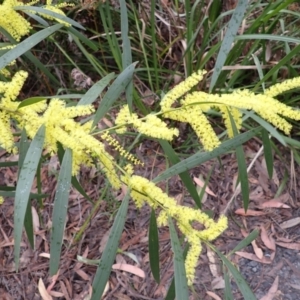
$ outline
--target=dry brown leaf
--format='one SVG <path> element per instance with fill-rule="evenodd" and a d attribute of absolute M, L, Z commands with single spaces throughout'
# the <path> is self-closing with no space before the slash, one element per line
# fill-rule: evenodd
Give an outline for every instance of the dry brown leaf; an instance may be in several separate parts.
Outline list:
<path fill-rule="evenodd" d="M 91 279 L 89 275 L 84 272 L 83 270 L 79 269 L 80 270 L 75 270 L 75 271 L 83 280 L 88 281 Z"/>
<path fill-rule="evenodd" d="M 300 250 L 300 243 L 289 243 L 277 242 L 276 240 L 276 243 L 277 245 L 288 249 L 299 250 Z"/>
<path fill-rule="evenodd" d="M 200 178 L 194 177 L 193 179 L 198 186 L 202 188 L 205 186 L 205 182 L 203 182 Z M 213 193 L 213 191 L 207 186 L 206 185 L 205 192 L 208 194 L 212 196 L 216 197 L 216 195 L 217 194 Z"/>
<path fill-rule="evenodd" d="M 206 294 L 210 296 L 212 298 L 216 300 L 222 300 L 218 295 L 210 291 L 206 291 Z"/>
<path fill-rule="evenodd" d="M 32 206 L 31 208 L 32 212 L 32 216 L 33 226 L 34 233 L 37 233 L 39 230 L 40 225 L 39 218 L 38 214 L 35 208 L 35 207 Z"/>
<path fill-rule="evenodd" d="M 269 264 L 273 263 L 272 262 L 269 258 L 265 257 L 264 257 L 261 259 L 258 258 L 255 254 L 246 252 L 245 252 L 238 251 L 234 253 L 244 258 L 255 261 L 262 263 Z"/>
<path fill-rule="evenodd" d="M 270 200 L 265 202 L 260 205 L 261 208 L 291 208 L 291 207 L 279 201 L 272 199 L 274 200 Z"/>
<path fill-rule="evenodd" d="M 54 291 L 50 291 L 49 294 L 54 297 L 57 298 L 65 297 L 63 296 L 65 295 L 61 292 Z"/>
<path fill-rule="evenodd" d="M 46 289 L 42 279 L 41 278 L 39 279 L 38 288 L 39 292 L 41 297 L 42 297 L 43 300 L 52 300 L 53 298 L 49 294 Z"/>
<path fill-rule="evenodd" d="M 251 243 L 253 247 L 253 249 L 256 255 L 259 259 L 263 259 L 264 254 L 263 253 L 262 249 L 258 247 L 256 242 L 254 239 Z"/>
<path fill-rule="evenodd" d="M 113 270 L 119 270 L 134 274 L 142 278 L 145 278 L 145 272 L 141 269 L 135 266 L 128 264 L 114 264 L 112 267 Z"/>
<path fill-rule="evenodd" d="M 300 285 L 295 284 L 287 283 L 288 285 L 295 289 L 300 290 Z"/>
<path fill-rule="evenodd" d="M 125 294 L 118 292 L 113 294 L 114 295 L 114 299 L 115 298 L 118 300 L 131 300 L 131 298 Z"/>
<path fill-rule="evenodd" d="M 281 223 L 280 226 L 283 230 L 284 229 L 296 226 L 297 225 L 300 223 L 300 217 L 296 217 L 296 218 L 291 219 L 287 221 Z"/>
<path fill-rule="evenodd" d="M 261 239 L 267 248 L 273 251 L 277 250 L 276 249 L 276 247 L 275 240 L 272 238 L 274 237 L 268 236 L 268 235 L 266 230 L 264 226 L 261 226 Z"/>
<path fill-rule="evenodd" d="M 263 253 L 262 249 L 257 246 L 257 244 L 255 240 L 254 239 L 251 243 L 256 256 L 260 259 L 264 258 L 263 257 Z M 244 237 L 246 237 L 250 234 L 248 233 L 243 229 L 241 229 L 241 232 Z"/>
<path fill-rule="evenodd" d="M 209 262 L 209 268 L 214 278 L 215 276 L 215 278 L 219 277 L 219 273 L 220 274 L 218 269 L 217 260 L 214 252 L 208 247 L 207 248 L 207 255 Z"/>
<path fill-rule="evenodd" d="M 277 275 L 272 285 L 267 294 L 260 299 L 261 300 L 273 300 L 276 295 L 276 293 L 278 289 L 279 278 Z"/>
<path fill-rule="evenodd" d="M 59 276 L 60 270 L 58 270 L 56 274 L 51 277 L 51 283 L 47 288 L 47 292 L 50 293 L 50 292 L 54 286 Z"/>
<path fill-rule="evenodd" d="M 250 209 L 247 210 L 247 212 L 245 212 L 244 208 L 240 208 L 235 211 L 235 215 L 236 214 L 244 216 L 257 216 L 266 215 L 266 212 L 252 210 Z"/>
<path fill-rule="evenodd" d="M 67 300 L 71 300 L 71 299 L 67 290 L 66 286 L 64 282 L 60 280 L 59 282 L 60 286 L 61 289 L 63 294 L 63 298 Z"/>
<path fill-rule="evenodd" d="M 225 287 L 225 282 L 223 277 L 221 276 L 219 276 L 213 279 L 211 285 L 212 283 L 212 289 L 216 290 L 217 289 L 224 289 Z"/>

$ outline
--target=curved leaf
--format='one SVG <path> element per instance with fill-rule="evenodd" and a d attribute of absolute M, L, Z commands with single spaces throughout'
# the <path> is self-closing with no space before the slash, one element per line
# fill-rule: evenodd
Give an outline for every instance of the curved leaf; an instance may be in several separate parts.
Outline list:
<path fill-rule="evenodd" d="M 160 277 L 159 256 L 159 244 L 158 231 L 155 213 L 156 212 L 152 209 L 149 226 L 149 243 L 148 241 L 149 248 L 149 257 L 150 265 L 153 276 L 157 283 L 161 282 L 160 281 Z"/>
<path fill-rule="evenodd" d="M 186 274 L 185 269 L 183 251 L 180 244 L 175 227 L 174 226 L 173 222 L 169 216 L 168 222 L 170 231 L 170 232 L 172 248 L 174 255 L 174 260 L 173 258 L 174 266 L 175 288 L 176 299 L 184 300 L 188 300 L 190 298 L 189 297 Z"/>
<path fill-rule="evenodd" d="M 21 42 L 17 44 L 17 46 L 4 54 L 0 58 L 0 69 L 4 68 L 6 66 L 12 61 L 16 59 L 29 50 L 39 43 L 41 41 L 58 30 L 64 26 L 61 24 L 57 24 L 52 26 L 51 26 L 40 31 L 34 34 L 28 38 Z"/>
<path fill-rule="evenodd" d="M 217 157 L 231 150 L 244 143 L 256 135 L 261 131 L 261 127 L 258 127 L 241 134 L 231 139 L 224 142 L 217 148 L 210 152 L 199 152 L 184 160 L 176 164 L 163 172 L 153 180 L 154 184 L 164 180 L 188 170 L 209 160 Z"/>
<path fill-rule="evenodd" d="M 42 152 L 45 136 L 45 127 L 46 126 L 42 125 L 35 136 L 30 145 L 27 152 L 23 163 L 20 172 L 17 184 L 15 196 L 14 211 L 14 256 L 16 269 L 17 271 L 19 266 L 20 246 L 24 221 L 28 204 L 29 197 L 32 185 L 36 172 Z"/>
<path fill-rule="evenodd" d="M 62 162 L 60 172 L 57 181 L 57 188 L 54 201 L 53 216 L 50 249 L 50 275 L 56 274 L 59 266 L 61 249 L 67 214 L 68 203 L 69 197 L 69 192 L 71 184 L 72 168 L 72 149 L 66 149 Z"/>
<path fill-rule="evenodd" d="M 106 246 L 99 263 L 92 287 L 93 287 L 93 291 L 91 300 L 100 300 L 104 290 L 108 279 L 111 272 L 111 268 L 113 264 L 116 254 L 118 247 L 119 242 L 124 226 L 127 215 L 128 205 L 130 197 L 129 192 L 128 192 L 123 200 L 121 205 L 115 218 Z"/>

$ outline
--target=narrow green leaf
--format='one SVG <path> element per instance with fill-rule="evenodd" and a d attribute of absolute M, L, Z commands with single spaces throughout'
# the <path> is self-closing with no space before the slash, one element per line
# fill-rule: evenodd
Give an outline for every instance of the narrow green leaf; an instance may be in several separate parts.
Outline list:
<path fill-rule="evenodd" d="M 121 26 L 122 46 L 123 50 L 122 55 L 122 64 L 123 70 L 132 64 L 132 57 L 130 41 L 129 37 L 128 22 L 128 17 L 127 12 L 126 1 L 124 0 L 120 0 L 121 12 Z M 132 78 L 131 80 L 126 87 L 126 98 L 130 113 L 132 110 L 133 88 Z"/>
<path fill-rule="evenodd" d="M 272 147 L 270 139 L 269 134 L 264 128 L 262 131 L 262 140 L 264 148 L 264 155 L 266 163 L 268 174 L 270 179 L 272 179 L 273 175 L 273 160 Z"/>
<path fill-rule="evenodd" d="M 94 84 L 85 94 L 80 100 L 77 105 L 83 105 L 92 104 L 99 96 L 102 92 L 108 85 L 113 78 L 115 77 L 115 73 L 109 73 L 109 74 Z"/>
<path fill-rule="evenodd" d="M 232 300 L 234 299 L 231 288 L 230 278 L 227 270 L 226 269 L 224 273 L 225 289 L 224 293 L 225 297 L 225 300 Z"/>
<path fill-rule="evenodd" d="M 18 105 L 18 109 L 22 108 L 23 107 L 38 103 L 39 102 L 43 101 L 47 98 L 45 97 L 30 97 L 32 98 L 28 98 L 24 100 Z"/>
<path fill-rule="evenodd" d="M 169 287 L 168 292 L 165 298 L 165 300 L 174 300 L 176 296 L 175 291 L 175 280 L 173 276 L 171 283 Z"/>
<path fill-rule="evenodd" d="M 149 226 L 149 240 L 148 244 L 149 248 L 149 257 L 151 270 L 154 278 L 159 285 L 160 282 L 160 276 L 159 255 L 159 244 L 158 231 L 155 213 L 156 212 L 152 209 Z"/>
<path fill-rule="evenodd" d="M 183 253 L 177 234 L 176 230 L 173 223 L 172 219 L 169 216 L 168 222 L 170 233 L 172 248 L 174 255 L 173 264 L 174 262 L 175 289 L 176 299 L 184 300 L 188 300 L 189 299 L 189 295 L 187 283 Z"/>
<path fill-rule="evenodd" d="M 9 162 L 0 162 L 0 169 L 1 167 L 5 167 L 18 166 L 19 165 L 18 161 L 13 161 Z"/>
<path fill-rule="evenodd" d="M 94 204 L 94 202 L 87 194 L 77 179 L 75 175 L 73 177 L 72 175 L 71 182 L 72 186 L 86 199 L 91 203 Z M 64 155 L 65 151 L 61 143 L 58 142 L 57 144 L 58 150 L 57 155 L 58 153 L 58 158 L 61 165 Z"/>
<path fill-rule="evenodd" d="M 24 14 L 26 14 L 31 18 L 35 20 L 35 21 L 39 23 L 44 27 L 48 27 L 50 26 L 48 22 L 41 17 L 36 14 L 32 13 L 29 12 L 24 10 L 24 12 L 23 10 Z"/>
<path fill-rule="evenodd" d="M 6 66 L 12 61 L 16 59 L 29 50 L 39 43 L 41 41 L 58 30 L 64 26 L 61 24 L 57 24 L 52 26 L 51 26 L 40 31 L 34 34 L 28 38 L 21 42 L 17 44 L 14 48 L 10 50 L 0 57 L 0 69 L 4 68 Z"/>
<path fill-rule="evenodd" d="M 69 198 L 69 192 L 71 184 L 72 166 L 72 149 L 66 149 L 61 166 L 60 172 L 57 181 L 57 187 L 55 195 L 53 213 L 52 229 L 50 243 L 50 274 L 51 276 L 57 273 L 59 265 L 64 232 L 67 215 L 68 202 Z"/>
<path fill-rule="evenodd" d="M 231 273 L 234 278 L 236 283 L 237 283 L 238 287 L 242 294 L 244 298 L 244 299 L 251 300 L 257 300 L 257 299 L 250 288 L 247 283 L 239 272 L 232 264 L 218 249 L 214 247 L 210 244 L 207 244 L 221 259 Z"/>
<path fill-rule="evenodd" d="M 28 204 L 26 210 L 24 221 L 24 225 L 28 240 L 32 249 L 34 249 L 34 238 L 33 223 L 32 214 L 31 205 L 31 201 L 28 201 Z"/>
<path fill-rule="evenodd" d="M 94 51 L 97 51 L 99 48 L 96 43 L 92 41 L 87 37 L 75 29 L 76 28 L 71 27 L 67 27 L 66 29 L 80 40 L 86 45 Z"/>
<path fill-rule="evenodd" d="M 71 182 L 73 187 L 87 200 L 91 203 L 94 204 L 94 202 L 87 194 L 77 179 L 76 176 L 72 176 Z"/>
<path fill-rule="evenodd" d="M 20 250 L 20 246 L 22 235 L 22 231 L 27 208 L 29 199 L 30 192 L 37 168 L 42 153 L 45 135 L 45 127 L 46 126 L 42 125 L 35 136 L 30 145 L 27 152 L 23 163 L 20 172 L 17 184 L 15 196 L 14 211 L 14 257 L 16 269 L 17 271 L 19 267 Z"/>
<path fill-rule="evenodd" d="M 250 191 L 249 190 L 249 186 L 247 168 L 245 156 L 244 151 L 242 145 L 240 145 L 236 147 L 236 154 L 238 166 L 239 181 L 240 181 L 242 197 L 243 199 L 243 205 L 246 212 L 249 204 L 249 195 Z M 229 110 L 227 109 L 230 120 L 231 126 L 232 127 L 234 136 L 238 136 L 238 130 L 236 126 L 235 122 Z"/>
<path fill-rule="evenodd" d="M 209 89 L 210 93 L 213 89 L 221 72 L 231 48 L 235 38 L 237 36 L 238 30 L 243 19 L 248 5 L 248 0 L 239 0 L 228 25 L 228 29 L 226 31 L 216 62 Z"/>
<path fill-rule="evenodd" d="M 65 22 L 78 28 L 82 30 L 85 30 L 85 28 L 80 24 L 72 19 L 67 17 L 67 16 L 60 14 L 51 10 L 46 9 L 41 7 L 33 6 L 14 6 L 14 10 L 29 11 L 34 11 L 43 16 L 44 15 L 50 16 L 52 18 L 60 20 Z"/>
<path fill-rule="evenodd" d="M 259 234 L 259 230 L 253 230 L 251 233 L 240 242 L 239 243 L 234 249 L 229 252 L 228 256 L 235 253 L 237 251 L 239 251 L 249 245 L 252 241 L 256 239 Z"/>
<path fill-rule="evenodd" d="M 115 258 L 119 243 L 120 238 L 122 233 L 127 215 L 128 207 L 130 197 L 129 190 L 124 198 L 116 216 L 112 227 L 110 233 L 105 249 L 100 260 L 92 286 L 92 296 L 91 300 L 97 300 L 101 299 L 101 297 L 105 288 L 106 284 L 111 272 L 111 268 Z"/>
<path fill-rule="evenodd" d="M 233 138 L 222 143 L 219 147 L 215 149 L 210 152 L 199 152 L 180 162 L 171 167 L 162 173 L 153 180 L 154 183 L 157 183 L 163 180 L 165 180 L 173 176 L 189 170 L 194 167 L 228 152 L 247 141 L 258 134 L 261 130 L 261 126 L 253 129 L 239 135 Z"/>
<path fill-rule="evenodd" d="M 101 120 L 111 107 L 116 100 L 117 100 L 128 84 L 132 79 L 132 78 L 137 62 L 130 64 L 121 74 L 120 73 L 114 82 L 112 84 L 103 98 L 95 115 L 93 125 L 92 127 L 96 126 L 97 123 Z"/>
<path fill-rule="evenodd" d="M 176 295 L 175 294 L 175 281 L 174 277 L 173 277 L 170 285 L 166 296 L 165 299 L 166 300 L 174 300 Z M 184 250 L 183 252 L 183 256 L 185 260 L 189 247 L 189 245 L 187 245 Z"/>
<path fill-rule="evenodd" d="M 215 0 L 211 2 L 211 5 L 210 5 L 208 14 L 210 22 L 214 23 L 213 22 L 218 18 L 221 13 L 222 9 L 222 1 L 220 0 Z"/>
<path fill-rule="evenodd" d="M 201 199 L 193 182 L 193 181 L 190 176 L 188 171 L 185 171 L 179 174 L 179 175 L 185 186 L 189 192 L 191 197 L 192 197 L 198 207 L 201 208 Z M 180 160 L 176 153 L 172 147 L 167 141 L 163 140 L 159 140 L 159 142 L 164 151 L 168 158 L 171 162 L 174 165 L 180 162 Z"/>

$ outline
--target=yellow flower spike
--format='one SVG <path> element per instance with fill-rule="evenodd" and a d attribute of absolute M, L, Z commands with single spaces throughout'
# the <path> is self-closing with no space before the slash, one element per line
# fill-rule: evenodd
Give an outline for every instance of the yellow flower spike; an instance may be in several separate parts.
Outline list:
<path fill-rule="evenodd" d="M 127 181 L 128 185 L 131 189 L 131 195 L 137 206 L 137 207 L 141 207 L 145 202 L 153 208 L 161 208 L 161 211 L 157 219 L 158 225 L 161 226 L 167 225 L 167 220 L 169 216 L 176 220 L 179 229 L 186 237 L 190 244 L 190 248 L 186 259 L 185 266 L 189 285 L 193 284 L 194 275 L 201 249 L 201 240 L 211 241 L 223 232 L 227 226 L 227 219 L 225 216 L 221 216 L 217 222 L 210 218 L 204 213 L 199 210 L 188 207 L 184 207 L 177 204 L 175 200 L 166 194 L 152 182 L 140 176 L 132 175 Z M 201 223 L 206 227 L 203 231 L 199 231 L 193 228 L 191 224 L 195 221 Z"/>
<path fill-rule="evenodd" d="M 202 249 L 201 242 L 200 242 L 196 232 L 192 232 L 188 237 L 188 241 L 190 245 L 185 261 L 185 266 L 187 281 L 190 287 L 193 283 L 195 275 L 195 271 Z"/>
<path fill-rule="evenodd" d="M 130 125 L 134 128 L 140 133 L 147 135 L 151 137 L 156 138 L 168 140 L 172 140 L 174 136 L 178 136 L 179 132 L 178 129 L 174 128 L 169 129 L 166 124 L 162 121 L 156 116 L 152 114 L 148 115 L 144 119 L 139 119 L 137 114 L 133 113 L 130 114 L 129 108 L 126 104 L 120 111 L 116 119 L 115 123 L 118 127 L 125 124 Z M 126 131 L 126 127 L 124 126 L 117 129 L 117 133 L 123 133 Z"/>
<path fill-rule="evenodd" d="M 234 136 L 234 134 L 230 117 L 230 113 L 233 120 L 238 131 L 241 129 L 242 125 L 242 115 L 240 111 L 241 110 L 236 109 L 236 108 L 223 105 L 219 105 L 218 107 L 222 113 L 224 120 L 225 127 L 227 128 L 229 138 L 233 138 Z"/>
<path fill-rule="evenodd" d="M 11 0 L 5 0 L 1 6 L 0 4 L 0 26 L 6 30 L 16 41 L 20 41 L 21 38 L 29 33 L 30 29 L 32 28 L 29 22 L 25 19 L 18 13 L 14 10 L 14 6 L 23 5 L 23 3 L 17 1 Z"/>
<path fill-rule="evenodd" d="M 186 93 L 194 86 L 198 84 L 203 78 L 203 77 L 207 72 L 204 70 L 199 70 L 193 74 L 177 85 L 166 94 L 163 98 L 161 102 L 161 111 L 164 112 L 168 111 L 171 107 L 174 102 L 181 97 Z"/>
<path fill-rule="evenodd" d="M 300 87 L 300 77 L 296 77 L 296 78 L 286 80 L 280 83 L 278 83 L 266 89 L 264 95 L 268 96 L 269 97 L 275 97 L 287 91 Z"/>
<path fill-rule="evenodd" d="M 109 145 L 110 145 L 116 150 L 124 157 L 136 165 L 144 165 L 141 161 L 136 158 L 130 153 L 123 148 L 116 139 L 115 139 L 110 135 L 109 135 L 107 131 L 105 133 L 101 135 L 101 137 L 102 139 L 107 141 Z"/>

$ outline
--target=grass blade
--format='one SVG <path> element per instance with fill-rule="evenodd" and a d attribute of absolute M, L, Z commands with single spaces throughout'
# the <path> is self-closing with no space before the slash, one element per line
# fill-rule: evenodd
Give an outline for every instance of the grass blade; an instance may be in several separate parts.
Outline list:
<path fill-rule="evenodd" d="M 26 210 L 24 221 L 24 226 L 27 236 L 29 242 L 32 249 L 34 249 L 34 238 L 33 223 L 32 214 L 31 205 L 31 201 L 28 201 L 28 204 Z"/>
<path fill-rule="evenodd" d="M 112 265 L 113 264 L 118 247 L 119 242 L 124 226 L 127 215 L 128 205 L 130 196 L 128 191 L 124 198 L 116 216 L 114 223 L 111 229 L 110 235 L 98 266 L 97 271 L 93 283 L 93 291 L 92 295 L 91 300 L 100 300 L 110 274 Z"/>
<path fill-rule="evenodd" d="M 191 197 L 193 198 L 196 204 L 200 209 L 201 207 L 201 198 L 200 198 L 196 188 L 188 172 L 189 171 L 186 171 L 179 174 L 179 175 L 182 181 L 189 192 Z M 179 158 L 174 150 L 168 142 L 164 140 L 160 140 L 159 142 L 168 158 L 171 162 L 174 165 L 180 162 Z"/>
<path fill-rule="evenodd" d="M 61 166 L 60 172 L 57 181 L 57 188 L 54 201 L 52 228 L 50 243 L 50 276 L 56 274 L 59 266 L 61 249 L 62 246 L 63 236 L 67 214 L 68 203 L 70 186 L 71 186 L 72 162 L 72 150 L 66 149 Z"/>
<path fill-rule="evenodd" d="M 113 78 L 115 77 L 115 73 L 111 73 L 109 74 L 94 84 L 85 94 L 80 100 L 77 105 L 83 105 L 92 104 L 102 92 L 108 85 Z"/>
<path fill-rule="evenodd" d="M 16 6 L 15 5 L 14 10 L 29 11 L 34 11 L 41 15 L 43 15 L 43 14 L 51 17 L 65 22 L 69 24 L 82 30 L 86 30 L 85 29 L 82 25 L 75 21 L 71 19 L 64 15 L 58 13 L 51 10 L 46 9 L 41 7 L 31 6 Z"/>
<path fill-rule="evenodd" d="M 229 252 L 228 256 L 235 253 L 235 252 L 240 250 L 244 248 L 249 245 L 252 241 L 256 239 L 259 234 L 259 230 L 253 230 L 249 235 L 240 242 L 239 243 L 234 249 Z"/>
<path fill-rule="evenodd" d="M 244 143 L 250 139 L 255 136 L 261 131 L 261 127 L 257 127 L 257 128 L 250 130 L 222 143 L 220 147 L 217 148 L 210 152 L 199 152 L 184 160 L 176 164 L 163 172 L 152 181 L 156 183 L 169 178 L 173 176 L 189 170 L 194 167 L 203 163 L 209 160 L 217 157 L 231 150 Z"/>
<path fill-rule="evenodd" d="M 227 269 L 224 273 L 225 289 L 224 293 L 225 299 L 226 300 L 230 300 L 234 299 L 231 288 L 230 278 Z"/>
<path fill-rule="evenodd" d="M 160 281 L 160 276 L 159 255 L 159 244 L 158 231 L 155 213 L 156 212 L 152 209 L 149 226 L 149 244 L 148 242 L 149 250 L 149 256 L 151 271 L 153 275 L 154 278 L 159 285 Z"/>
<path fill-rule="evenodd" d="M 209 91 L 210 92 L 212 91 L 215 85 L 224 65 L 228 55 L 232 47 L 232 43 L 233 43 L 236 36 L 241 23 L 244 17 L 246 10 L 248 6 L 248 1 L 246 0 L 239 0 L 231 18 L 225 35 L 216 61 L 214 71 L 211 80 Z"/>
<path fill-rule="evenodd" d="M 175 289 L 176 299 L 184 300 L 188 300 L 190 298 L 189 297 L 186 274 L 185 269 L 183 252 L 178 238 L 176 230 L 173 223 L 172 219 L 169 216 L 168 222 L 170 233 L 172 248 L 174 255 L 173 261 L 174 265 Z"/>
<path fill-rule="evenodd" d="M 41 41 L 58 30 L 64 26 L 61 24 L 57 24 L 52 26 L 51 26 L 40 31 L 34 34 L 28 38 L 21 42 L 14 48 L 7 52 L 3 55 L 0 58 L 0 69 L 2 69 L 6 66 L 12 61 L 16 59 L 29 50 L 39 43 Z"/>
<path fill-rule="evenodd" d="M 226 266 L 231 273 L 235 280 L 239 288 L 239 289 L 244 297 L 244 299 L 251 300 L 257 300 L 257 299 L 251 290 L 247 283 L 242 276 L 229 260 L 216 248 L 212 246 L 213 245 L 207 243 L 208 246 L 219 256 L 222 261 Z"/>
<path fill-rule="evenodd" d="M 127 86 L 128 84 L 132 79 L 132 78 L 137 62 L 130 64 L 121 74 L 120 73 L 114 82 L 112 84 L 103 98 L 95 115 L 94 120 L 92 127 L 93 127 L 101 120 L 111 107 L 116 100 L 118 99 L 122 92 Z"/>
<path fill-rule="evenodd" d="M 246 213 L 249 203 L 249 192 L 250 194 L 249 188 L 248 175 L 246 161 L 245 156 L 242 145 L 240 145 L 236 147 L 236 155 L 238 166 L 238 170 L 239 178 L 241 189 L 242 196 L 244 209 Z M 230 121 L 234 136 L 238 136 L 238 130 L 237 128 L 234 120 L 231 113 L 230 112 L 228 108 L 227 110 L 230 119 Z"/>
<path fill-rule="evenodd" d="M 269 134 L 264 128 L 262 131 L 262 139 L 264 150 L 264 155 L 266 163 L 268 173 L 270 180 L 273 176 L 273 162 L 272 147 L 270 139 Z"/>
<path fill-rule="evenodd" d="M 16 269 L 17 271 L 19 267 L 20 247 L 23 227 L 28 204 L 30 192 L 42 152 L 45 136 L 45 127 L 46 126 L 42 125 L 35 136 L 30 145 L 27 152 L 23 163 L 20 172 L 17 184 L 15 196 L 14 211 L 14 257 Z"/>

